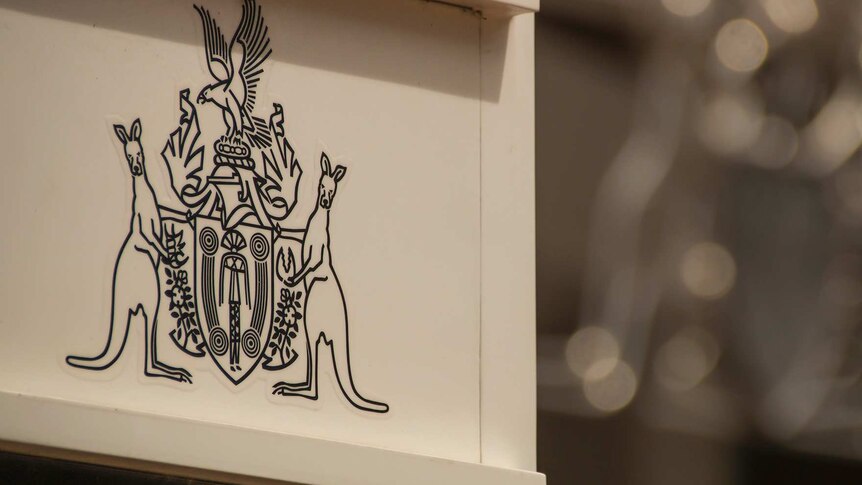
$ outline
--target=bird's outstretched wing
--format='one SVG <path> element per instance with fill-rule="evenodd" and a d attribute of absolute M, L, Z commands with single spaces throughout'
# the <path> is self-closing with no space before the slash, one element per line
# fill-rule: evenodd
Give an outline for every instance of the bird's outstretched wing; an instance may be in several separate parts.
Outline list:
<path fill-rule="evenodd" d="M 240 24 L 232 42 L 232 48 L 236 45 L 242 46 L 242 55 L 238 73 L 243 83 L 245 98 L 240 100 L 244 111 L 250 117 L 253 111 L 256 99 L 256 91 L 263 69 L 262 65 L 272 52 L 268 35 L 268 29 L 261 14 L 261 8 L 252 0 L 244 0 Z"/>
<path fill-rule="evenodd" d="M 233 68 L 229 53 L 229 49 L 220 29 L 207 10 L 199 6 L 193 6 L 200 16 L 203 26 L 205 45 L 205 49 L 208 68 L 213 77 L 219 81 L 225 81 L 231 79 L 233 72 Z"/>

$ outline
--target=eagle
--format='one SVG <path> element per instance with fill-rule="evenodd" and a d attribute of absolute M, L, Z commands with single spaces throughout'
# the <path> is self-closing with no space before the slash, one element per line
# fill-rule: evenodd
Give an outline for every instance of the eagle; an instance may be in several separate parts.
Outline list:
<path fill-rule="evenodd" d="M 203 88 L 198 96 L 197 101 L 202 104 L 211 102 L 220 108 L 227 128 L 227 140 L 245 139 L 258 148 L 267 148 L 272 144 L 267 123 L 262 119 L 252 115 L 255 106 L 256 92 L 263 70 L 263 64 L 272 52 L 268 35 L 268 29 L 261 14 L 261 8 L 255 4 L 255 0 L 245 0 L 239 25 L 229 45 L 226 42 L 221 30 L 207 10 L 197 5 L 193 6 L 202 20 L 208 70 L 216 82 Z"/>

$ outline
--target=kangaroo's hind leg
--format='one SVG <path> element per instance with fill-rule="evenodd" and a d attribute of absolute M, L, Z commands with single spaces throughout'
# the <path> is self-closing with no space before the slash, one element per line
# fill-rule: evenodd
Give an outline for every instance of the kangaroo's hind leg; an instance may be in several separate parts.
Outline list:
<path fill-rule="evenodd" d="M 142 265 L 146 270 L 146 275 L 141 275 L 142 283 L 146 281 L 149 291 L 141 292 L 142 299 L 139 307 L 145 323 L 145 374 L 149 376 L 164 377 L 177 381 L 191 383 L 191 374 L 184 369 L 174 367 L 161 362 L 158 358 L 157 350 L 158 318 L 161 296 L 161 287 L 158 276 L 158 266 L 147 259 Z"/>
<path fill-rule="evenodd" d="M 275 395 L 290 396 L 298 396 L 313 400 L 318 400 L 317 376 L 318 362 L 318 352 L 320 340 L 322 338 L 319 334 L 312 345 L 307 345 L 308 362 L 306 382 L 296 384 L 284 382 L 279 382 L 274 385 L 272 393 Z M 310 342 L 310 338 L 306 341 Z"/>
<path fill-rule="evenodd" d="M 145 361 L 145 375 L 153 377 L 165 377 L 176 381 L 191 383 L 191 374 L 187 371 L 183 369 L 172 367 L 160 362 L 157 357 L 156 345 L 157 325 L 157 318 L 154 316 L 151 323 L 149 317 L 145 311 L 140 311 L 145 321 L 145 348 L 146 352 Z"/>

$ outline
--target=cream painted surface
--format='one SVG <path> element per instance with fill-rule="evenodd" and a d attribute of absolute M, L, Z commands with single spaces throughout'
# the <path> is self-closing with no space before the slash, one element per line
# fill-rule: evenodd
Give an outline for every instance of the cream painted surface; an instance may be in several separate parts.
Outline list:
<path fill-rule="evenodd" d="M 488 17 L 482 24 L 482 68 L 483 90 L 482 113 L 482 324 L 482 439 L 482 462 L 489 465 L 514 467 L 524 470 L 536 470 L 536 355 L 535 260 L 534 95 L 534 15 L 528 14 L 512 18 Z"/>
<path fill-rule="evenodd" d="M 16 416 L 16 420 L 0 420 L 0 434 L 6 439 L 32 442 L 42 445 L 134 457 L 138 459 L 161 463 L 179 464 L 203 469 L 304 483 L 342 485 L 437 485 L 441 484 L 498 485 L 545 485 L 544 475 L 535 472 L 450 460 L 323 440 L 168 418 L 8 394 L 0 392 L 0 416 Z M 141 446 L 141 442 L 157 442 L 159 446 Z M 99 439 L 80 439 L 81 436 L 98 436 Z M 38 420 L 38 426 L 28 425 Z"/>
<path fill-rule="evenodd" d="M 166 336 L 173 323 L 162 308 L 158 345 L 160 360 L 192 371 L 194 385 L 182 385 L 143 376 L 143 330 L 135 323 L 122 357 L 108 372 L 92 372 L 68 368 L 62 360 L 67 354 L 94 355 L 102 350 L 108 329 L 112 273 L 115 259 L 129 226 L 132 181 L 109 124 L 141 117 L 148 173 L 161 203 L 167 203 L 168 181 L 159 153 L 178 119 L 177 92 L 187 86 L 195 93 L 208 81 L 198 18 L 188 1 L 0 1 L 0 141 L 3 171 L 0 187 L 0 391 L 93 404 L 127 410 L 333 440 L 475 462 L 479 461 L 479 45 L 479 17 L 445 6 L 415 2 L 391 10 L 387 1 L 261 1 L 276 51 L 265 72 L 258 109 L 267 115 L 273 101 L 283 104 L 288 135 L 298 152 L 304 174 L 300 195 L 316 187 L 320 149 L 349 168 L 332 211 L 332 252 L 349 307 L 351 354 L 356 383 L 366 397 L 387 401 L 392 410 L 384 416 L 357 412 L 341 397 L 328 366 L 321 366 L 320 401 L 271 397 L 270 385 L 286 376 L 259 369 L 237 389 L 228 383 L 208 358 L 194 359 L 181 353 Z M 222 22 L 228 37 L 240 15 L 238 2 L 204 2 Z M 211 107 L 198 107 L 203 129 L 214 114 Z"/>

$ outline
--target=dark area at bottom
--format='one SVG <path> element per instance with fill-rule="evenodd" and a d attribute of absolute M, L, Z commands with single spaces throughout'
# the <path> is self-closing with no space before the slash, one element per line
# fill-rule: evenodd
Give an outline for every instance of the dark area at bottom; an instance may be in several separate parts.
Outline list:
<path fill-rule="evenodd" d="M 40 484 L 83 484 L 90 485 L 113 484 L 136 485 L 209 485 L 217 482 L 211 482 L 163 475 L 159 474 L 126 470 L 118 468 L 24 455 L 5 452 L 0 452 L 0 485 Z"/>
<path fill-rule="evenodd" d="M 538 415 L 538 471 L 546 474 L 548 485 L 610 484 L 653 485 L 753 485 L 770 484 L 793 485 L 837 485 L 862 483 L 862 462 L 796 451 L 755 438 L 745 439 L 739 442 L 727 442 L 648 427 L 640 423 L 630 410 L 601 420 L 541 411 Z"/>

